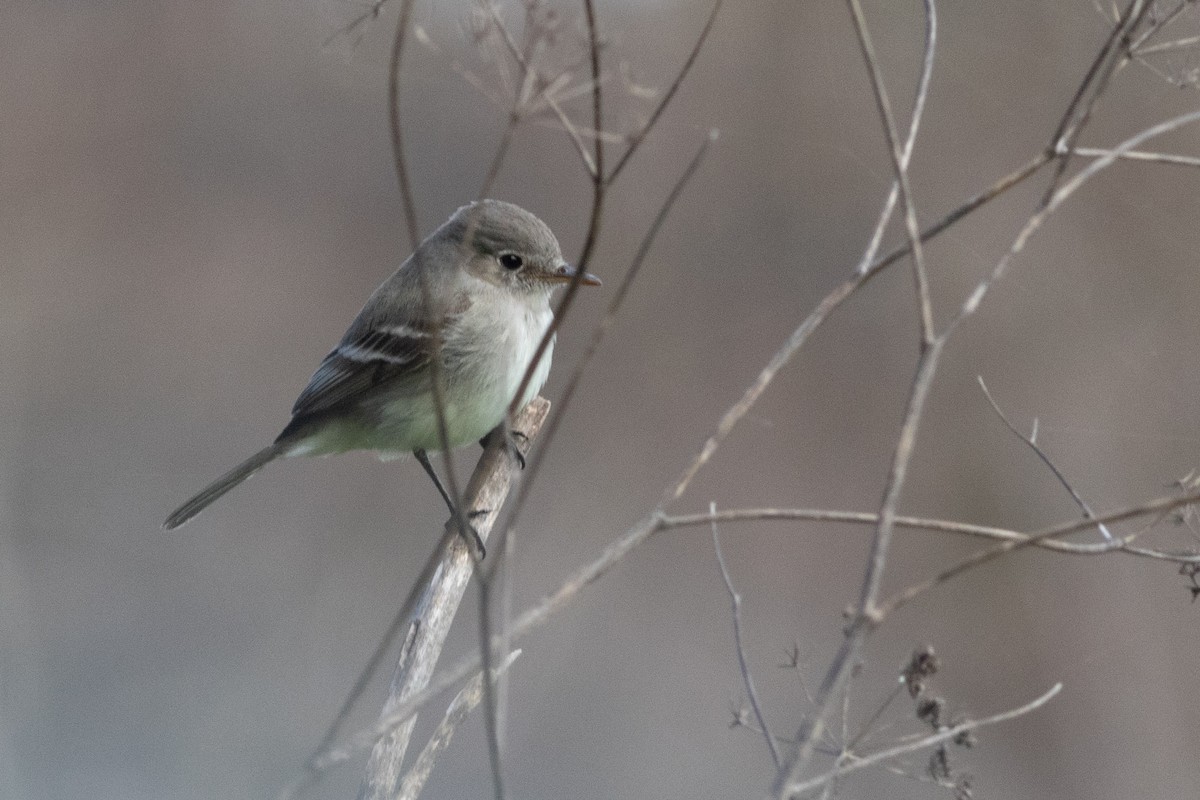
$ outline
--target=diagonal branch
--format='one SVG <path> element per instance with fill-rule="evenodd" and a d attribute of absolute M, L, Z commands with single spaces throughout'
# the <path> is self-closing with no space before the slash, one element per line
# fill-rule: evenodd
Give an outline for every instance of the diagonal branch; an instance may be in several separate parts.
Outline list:
<path fill-rule="evenodd" d="M 977 380 L 987 400 L 994 411 L 1011 433 L 1027 445 L 1049 470 L 1070 495 L 1076 504 L 1081 510 L 1086 518 L 1091 519 L 1095 516 L 1090 507 L 1044 450 L 1037 444 L 1036 437 L 1037 421 L 1034 422 L 1034 433 L 1028 436 L 1022 433 L 1007 417 L 992 396 L 981 376 L 977 376 Z M 1110 541 L 1116 539 L 1105 525 L 1100 525 L 1099 529 L 1104 537 Z"/>
<path fill-rule="evenodd" d="M 629 144 L 605 180 L 606 184 L 612 184 L 651 131 L 663 112 L 670 103 L 689 72 L 708 38 L 724 0 L 715 0 L 704 26 L 683 65 L 644 125 L 629 138 Z M 601 130 L 597 125 L 596 130 Z"/>

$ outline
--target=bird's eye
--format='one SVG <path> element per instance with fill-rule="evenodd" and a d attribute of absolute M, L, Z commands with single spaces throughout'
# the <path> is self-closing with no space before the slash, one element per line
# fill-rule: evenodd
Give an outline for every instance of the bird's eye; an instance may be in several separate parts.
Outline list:
<path fill-rule="evenodd" d="M 512 271 L 519 270 L 524 264 L 523 259 L 518 255 L 511 253 L 505 253 L 499 257 L 500 264 L 506 269 Z"/>

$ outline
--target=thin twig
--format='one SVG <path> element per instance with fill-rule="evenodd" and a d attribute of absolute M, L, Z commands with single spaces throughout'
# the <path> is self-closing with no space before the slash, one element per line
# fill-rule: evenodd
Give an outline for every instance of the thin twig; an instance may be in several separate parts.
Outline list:
<path fill-rule="evenodd" d="M 388 98 L 389 118 L 394 167 L 396 171 L 411 249 L 416 250 L 420 240 L 420 232 L 406 159 L 404 153 L 399 94 L 399 82 L 401 62 L 412 4 L 412 0 L 401 0 L 400 11 L 392 43 L 389 66 L 388 85 Z"/>
<path fill-rule="evenodd" d="M 315 765 L 332 748 L 346 721 L 391 647 L 392 643 L 401 630 L 408 626 L 408 633 L 401 651 L 408 647 L 416 631 L 416 625 L 409 620 L 417 603 L 441 562 L 444 550 L 454 533 L 447 533 L 427 559 L 417 580 L 413 583 L 408 595 L 353 685 L 319 743 L 304 763 L 305 775 L 315 780 L 319 771 Z"/>
<path fill-rule="evenodd" d="M 988 402 L 994 411 L 1011 433 L 1027 445 L 1050 471 L 1071 496 L 1086 518 L 1094 518 L 1094 513 L 1090 507 L 1044 450 L 1036 443 L 1036 419 L 1035 423 L 1035 433 L 1028 436 L 1021 432 L 1008 418 L 1001 409 L 991 394 L 981 376 L 977 376 L 977 380 Z M 1100 525 L 1099 529 L 1105 539 L 1112 541 L 1116 539 L 1106 525 Z"/>
<path fill-rule="evenodd" d="M 1116 155 L 1118 159 L 1194 167 L 1200 167 L 1200 157 L 1139 151 L 1126 151 Z M 1114 151 L 1098 148 L 1076 147 L 1073 152 L 1077 155 L 1085 157 L 1107 157 Z"/>
<path fill-rule="evenodd" d="M 915 97 L 908 131 L 899 163 L 906 171 L 909 164 L 929 93 L 934 61 L 936 36 L 936 17 L 927 17 L 926 32 L 923 63 Z M 893 180 L 891 188 L 882 209 L 871 237 L 859 263 L 858 272 L 867 272 L 871 267 L 899 198 L 900 186 L 899 181 Z M 929 238 L 929 234 L 923 232 L 920 238 L 922 242 Z M 900 253 L 907 253 L 907 248 Z"/>
<path fill-rule="evenodd" d="M 873 257 L 896 201 L 894 194 L 885 204 L 874 236 L 859 265 L 848 279 L 828 293 L 777 350 L 739 400 L 727 409 L 716 429 L 708 438 L 700 451 L 665 492 L 659 504 L 660 510 L 682 496 L 693 479 L 708 462 L 741 419 L 748 413 L 781 370 L 834 310 L 869 281 L 908 252 L 908 247 L 899 248 L 873 261 Z M 938 235 L 955 222 L 1024 180 L 1049 161 L 1049 156 L 1039 156 L 1026 165 L 1005 176 L 949 214 L 919 237 L 922 242 Z M 927 93 L 933 61 L 929 51 L 934 43 L 927 25 L 926 56 L 914 107 L 913 118 L 902 158 L 906 164 L 912 148 Z"/>
<path fill-rule="evenodd" d="M 894 530 L 898 505 L 905 483 L 925 405 L 946 341 L 945 336 L 937 336 L 922 352 L 912 381 L 903 422 L 890 465 L 873 538 L 854 616 L 818 690 L 816 711 L 806 718 L 796 736 L 797 743 L 784 767 L 778 771 L 775 788 L 775 797 L 784 798 L 787 786 L 796 782 L 813 755 L 815 743 L 823 734 L 832 702 L 843 691 L 868 635 L 883 617 L 876 606 Z"/>
<path fill-rule="evenodd" d="M 846 764 L 840 764 L 827 772 L 805 781 L 789 783 L 785 788 L 784 797 L 794 797 L 828 783 L 844 775 L 864 769 L 953 739 L 965 733 L 1029 714 L 1047 703 L 1061 691 L 1063 684 L 1057 683 L 1042 695 L 1025 705 L 976 720 L 967 720 L 938 732 L 913 741 L 867 755 Z"/>
<path fill-rule="evenodd" d="M 711 526 L 713 545 L 717 561 L 724 584 L 730 597 L 735 646 L 740 670 L 749 701 L 766 742 L 776 768 L 781 765 L 781 757 L 775 739 L 768 726 L 747 660 L 742 636 L 741 621 L 741 597 L 734 586 L 721 548 L 717 523 L 714 518 Z M 716 511 L 715 503 L 710 503 L 710 513 L 715 515 Z"/>
<path fill-rule="evenodd" d="M 990 549 L 978 551 L 965 559 L 926 580 L 907 588 L 880 604 L 880 616 L 887 616 L 925 592 L 966 572 L 1007 554 L 1037 544 L 1042 541 L 1136 516 L 1158 514 L 1160 518 L 1175 508 L 1197 502 L 1200 498 L 1200 493 L 1192 493 L 1174 498 L 1165 498 L 1143 505 L 1134 513 L 1120 512 L 1097 516 L 1093 519 L 1080 521 L 1070 525 L 1062 525 L 1029 535 L 1021 541 L 1009 541 Z"/>
<path fill-rule="evenodd" d="M 1156 125 L 1128 139 L 1111 154 L 1090 164 L 1057 190 L 1031 217 L 989 275 L 978 285 L 946 328 L 921 355 L 900 437 L 895 453 L 860 599 L 857 612 L 818 692 L 818 712 L 807 718 L 796 738 L 800 745 L 793 751 L 785 769 L 781 770 L 775 786 L 776 796 L 782 797 L 785 786 L 795 783 L 813 753 L 813 742 L 822 732 L 830 701 L 841 689 L 866 633 L 895 608 L 911 599 L 907 592 L 879 607 L 875 604 L 899 495 L 924 401 L 943 346 L 963 320 L 974 313 L 990 289 L 1005 273 L 1012 260 L 1023 248 L 1029 238 L 1059 206 L 1091 178 L 1116 161 L 1119 152 L 1135 148 L 1146 140 L 1200 119 L 1200 112 L 1193 112 Z M 971 559 L 914 588 L 914 596 L 964 571 L 1027 543 L 1001 546 L 977 559 Z"/>
<path fill-rule="evenodd" d="M 975 312 L 990 289 L 1005 273 L 1013 260 L 1023 249 L 1028 240 L 1057 208 L 1091 179 L 1117 161 L 1123 153 L 1133 151 L 1146 141 L 1200 120 L 1200 112 L 1193 112 L 1172 118 L 1139 132 L 1088 165 L 1055 191 L 1048 201 L 1039 207 L 1018 233 L 1009 249 L 999 260 L 989 275 L 982 280 L 964 303 L 956 316 L 949 324 L 943 336 L 947 335 L 960 323 Z"/>
<path fill-rule="evenodd" d="M 1200 36 L 1191 36 L 1151 46 L 1137 49 L 1136 52 L 1139 57 L 1142 57 L 1162 52 L 1178 49 L 1190 48 L 1200 43 Z M 1185 0 L 1185 3 L 1180 4 L 1180 11 L 1185 6 L 1187 2 L 1194 2 L 1194 0 Z"/>
<path fill-rule="evenodd" d="M 518 412 L 516 405 L 525 392 L 548 348 L 555 337 L 580 287 L 590 258 L 598 240 L 606 190 L 604 178 L 604 145 L 601 136 L 593 141 L 595 173 L 592 178 L 592 200 L 588 226 L 582 251 L 576 265 L 576 274 L 569 283 L 555 311 L 554 317 L 540 341 L 522 378 L 509 409 L 510 416 Z M 603 112 L 600 55 L 600 41 L 593 0 L 583 0 L 587 23 L 589 51 L 592 75 L 593 128 L 598 131 L 603 130 Z"/>
<path fill-rule="evenodd" d="M 1099 51 L 1062 118 L 1059 125 L 1051 139 L 1052 147 L 1059 156 L 1050 182 L 1043 195 L 1041 206 L 1050 204 L 1067 170 L 1071 153 L 1089 120 L 1095 107 L 1120 63 L 1122 49 L 1126 44 L 1128 36 L 1152 5 L 1144 0 L 1131 0 L 1125 12 L 1113 27 L 1109 37 Z"/>
<path fill-rule="evenodd" d="M 908 240 L 918 304 L 921 347 L 929 347 L 934 337 L 932 303 L 914 201 L 907 170 L 907 158 L 899 140 L 895 121 L 879 65 L 859 0 L 847 0 L 860 48 L 868 68 L 872 87 L 904 209 L 905 230 Z M 936 7 L 932 0 L 926 0 L 927 38 L 926 52 L 931 58 L 936 42 Z"/>
<path fill-rule="evenodd" d="M 483 673 L 481 672 L 458 693 L 447 709 L 443 719 L 403 779 L 396 796 L 397 800 L 416 800 L 428 779 L 438 755 L 448 747 L 456 728 L 479 703 L 483 698 Z M 501 677 L 521 654 L 521 650 L 513 650 L 501 661 L 492 675 L 492 683 Z"/>
<path fill-rule="evenodd" d="M 569 118 L 554 95 L 556 81 L 548 81 L 540 96 L 555 114 L 563 128 L 568 134 L 589 175 L 594 178 L 597 174 L 592 155 L 588 152 L 577 127 Z M 501 39 L 510 55 L 521 69 L 528 82 L 532 82 L 536 76 L 535 71 L 512 37 L 511 33 L 500 17 L 496 5 L 490 2 L 484 4 L 493 22 L 501 34 Z"/>
<path fill-rule="evenodd" d="M 873 727 L 876 723 L 906 688 L 904 683 L 898 681 L 892 689 L 867 720 L 861 726 L 859 732 L 851 739 L 845 741 L 842 754 L 843 757 L 850 755 L 855 748 L 869 735 L 873 732 Z M 845 731 L 845 716 L 843 712 L 843 728 Z"/>
<path fill-rule="evenodd" d="M 708 38 L 724 0 L 716 0 L 701 31 L 686 60 L 646 122 L 637 132 L 630 136 L 628 146 L 604 181 L 611 185 L 651 131 L 663 112 L 670 103 L 689 72 Z M 596 125 L 596 130 L 600 130 L 600 126 Z"/>
<path fill-rule="evenodd" d="M 664 515 L 660 517 L 660 530 L 707 525 L 713 522 L 788 521 L 828 522 L 874 526 L 878 524 L 878 513 L 824 509 L 784 508 L 724 509 L 716 514 Z M 1098 556 L 1115 553 L 1179 564 L 1200 564 L 1200 554 L 1135 547 L 1130 544 L 1141 534 L 1131 534 L 1111 541 L 1088 543 L 1072 543 L 1051 537 L 1028 543 L 1043 549 L 1076 556 Z M 1024 543 L 1035 534 L 1001 528 L 948 520 L 898 515 L 894 520 L 898 528 L 964 535 L 1004 542 Z M 1106 523 L 1108 516 L 1093 518 L 1086 528 Z M 1066 523 L 1072 533 L 1084 530 L 1073 523 Z M 1127 519 L 1126 510 L 1121 510 L 1119 519 Z M 1179 505 L 1191 503 L 1189 495 Z"/>
<path fill-rule="evenodd" d="M 1131 54 L 1144 55 L 1147 51 L 1154 52 L 1154 47 L 1143 49 L 1142 45 L 1151 37 L 1160 33 L 1174 22 L 1186 10 L 1196 2 L 1196 0 L 1182 0 L 1166 14 L 1156 19 L 1141 36 L 1129 43 L 1127 49 Z M 1199 41 L 1200 37 L 1194 37 Z"/>

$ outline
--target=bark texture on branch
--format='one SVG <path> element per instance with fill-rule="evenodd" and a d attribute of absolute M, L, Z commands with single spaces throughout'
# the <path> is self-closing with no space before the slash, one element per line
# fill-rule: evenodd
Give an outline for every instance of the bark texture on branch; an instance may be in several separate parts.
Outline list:
<path fill-rule="evenodd" d="M 427 686 L 473 571 L 472 559 L 466 544 L 450 520 L 443 534 L 440 561 L 412 613 L 381 716 L 386 717 L 404 701 Z M 486 542 L 520 467 L 499 438 L 493 436 L 476 466 L 464 492 L 463 502 L 468 515 L 485 511 L 469 518 L 481 538 Z M 403 762 L 416 717 L 375 743 L 359 793 L 359 800 L 383 800 L 395 797 L 403 776 Z M 548 415 L 551 402 L 537 396 L 514 418 L 512 442 L 524 457 Z"/>

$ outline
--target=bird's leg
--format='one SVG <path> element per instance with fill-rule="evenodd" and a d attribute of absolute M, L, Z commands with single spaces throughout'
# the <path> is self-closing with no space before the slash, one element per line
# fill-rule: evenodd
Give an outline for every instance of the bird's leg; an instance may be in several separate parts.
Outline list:
<path fill-rule="evenodd" d="M 473 515 L 465 513 L 460 519 L 460 513 L 446 490 L 429 460 L 426 451 L 418 449 L 412 452 L 431 479 L 445 502 L 455 523 L 468 546 L 474 545 L 480 560 L 484 559 L 486 555 L 486 549 L 479 534 L 466 518 Z"/>
<path fill-rule="evenodd" d="M 486 449 L 493 436 L 504 436 L 504 448 L 508 453 L 518 464 L 523 471 L 527 461 L 518 446 L 518 440 L 528 443 L 528 437 L 524 434 L 509 427 L 503 422 L 480 440 L 479 444 Z"/>

